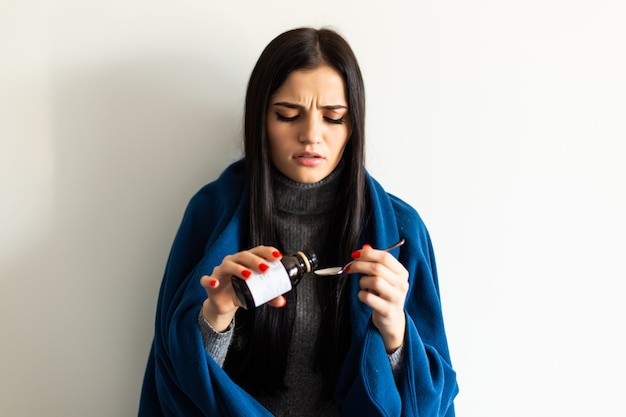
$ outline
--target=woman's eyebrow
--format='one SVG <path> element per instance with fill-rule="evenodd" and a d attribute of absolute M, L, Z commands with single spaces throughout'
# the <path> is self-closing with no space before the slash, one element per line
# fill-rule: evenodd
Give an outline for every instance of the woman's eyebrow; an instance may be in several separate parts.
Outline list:
<path fill-rule="evenodd" d="M 321 107 L 328 110 L 333 110 L 348 109 L 348 107 L 344 105 L 326 105 Z"/>
<path fill-rule="evenodd" d="M 302 109 L 305 107 L 303 106 L 295 103 L 285 102 L 277 102 L 272 104 L 275 106 L 279 106 L 297 110 Z M 320 107 L 323 109 L 332 110 L 348 109 L 348 107 L 344 105 L 328 105 Z"/>

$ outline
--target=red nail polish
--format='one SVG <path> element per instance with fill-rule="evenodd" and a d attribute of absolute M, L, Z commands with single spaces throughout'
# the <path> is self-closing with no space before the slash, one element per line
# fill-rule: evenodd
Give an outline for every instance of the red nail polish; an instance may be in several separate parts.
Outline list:
<path fill-rule="evenodd" d="M 248 278 L 251 276 L 251 271 L 244 269 L 242 272 L 242 276 L 247 279 Z"/>
<path fill-rule="evenodd" d="M 281 253 L 279 251 L 275 251 L 271 254 L 276 258 L 277 258 L 281 257 Z"/>
<path fill-rule="evenodd" d="M 210 286 L 214 288 L 217 287 L 218 283 L 219 282 L 215 279 L 211 279 L 209 283 Z"/>
<path fill-rule="evenodd" d="M 347 265 L 344 270 L 344 272 L 347 272 L 351 269 L 351 265 Z"/>
<path fill-rule="evenodd" d="M 354 251 L 351 256 L 352 258 L 356 258 L 360 257 L 361 253 L 361 251 L 359 250 L 355 251 Z"/>
<path fill-rule="evenodd" d="M 263 272 L 267 271 L 269 268 L 268 264 L 262 263 L 259 265 L 259 269 Z"/>

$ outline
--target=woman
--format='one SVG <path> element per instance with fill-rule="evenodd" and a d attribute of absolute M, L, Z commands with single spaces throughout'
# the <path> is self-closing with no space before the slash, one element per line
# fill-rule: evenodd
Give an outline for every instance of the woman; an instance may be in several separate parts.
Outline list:
<path fill-rule="evenodd" d="M 253 70 L 247 90 L 245 110 L 245 158 L 228 167 L 219 179 L 202 188 L 189 204 L 171 252 L 159 296 L 154 340 L 144 381 L 139 414 L 143 416 L 258 415 L 313 416 L 356 415 L 454 416 L 453 400 L 458 390 L 448 351 L 439 296 L 434 256 L 427 231 L 416 211 L 396 197 L 388 195 L 364 168 L 364 126 L 365 104 L 363 81 L 355 55 L 343 38 L 331 30 L 302 28 L 282 33 L 265 48 Z M 231 277 L 248 278 L 252 273 L 265 274 L 268 263 L 307 247 L 316 253 L 322 266 L 339 265 L 351 257 L 356 260 L 342 276 L 321 278 L 309 273 L 293 290 L 255 309 L 241 309 L 231 286 Z M 406 244 L 390 253 L 379 250 L 404 237 Z"/>

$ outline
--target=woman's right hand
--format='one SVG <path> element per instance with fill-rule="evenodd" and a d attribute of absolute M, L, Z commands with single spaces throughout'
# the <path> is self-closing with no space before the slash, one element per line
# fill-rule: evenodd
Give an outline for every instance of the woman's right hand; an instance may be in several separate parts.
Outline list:
<path fill-rule="evenodd" d="M 225 257 L 220 265 L 214 268 L 211 275 L 206 275 L 201 278 L 200 282 L 207 292 L 208 297 L 203 304 L 202 312 L 203 316 L 216 331 L 221 332 L 226 330 L 230 324 L 240 304 L 232 286 L 231 277 L 236 276 L 244 280 L 250 277 L 252 273 L 265 273 L 269 268 L 268 262 L 278 261 L 283 257 L 276 248 L 268 246 L 258 246 L 249 250 L 239 252 Z M 278 296 L 267 303 L 274 307 L 283 307 L 287 300 L 282 296 Z"/>

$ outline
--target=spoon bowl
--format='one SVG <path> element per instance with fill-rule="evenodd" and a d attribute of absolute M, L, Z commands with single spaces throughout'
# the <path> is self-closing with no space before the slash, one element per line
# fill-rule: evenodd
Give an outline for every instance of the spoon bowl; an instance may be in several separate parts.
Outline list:
<path fill-rule="evenodd" d="M 317 270 L 314 271 L 315 274 L 321 276 L 328 276 L 339 275 L 343 273 L 347 267 L 356 261 L 352 260 L 342 267 L 338 266 L 334 267 L 330 267 Z M 401 246 L 405 243 L 405 239 L 401 239 L 401 240 L 394 244 L 382 250 L 386 252 Z"/>

